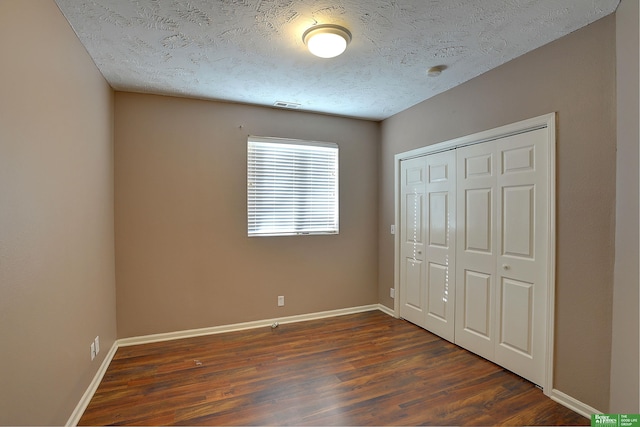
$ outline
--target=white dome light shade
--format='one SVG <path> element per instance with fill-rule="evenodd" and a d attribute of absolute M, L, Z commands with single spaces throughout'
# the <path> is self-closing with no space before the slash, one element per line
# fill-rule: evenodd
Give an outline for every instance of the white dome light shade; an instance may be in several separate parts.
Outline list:
<path fill-rule="evenodd" d="M 338 56 L 345 51 L 347 46 L 351 40 L 351 33 L 345 28 L 340 26 L 328 24 L 313 26 L 304 32 L 303 37 L 303 41 L 311 53 L 316 56 L 323 58 L 330 58 Z"/>

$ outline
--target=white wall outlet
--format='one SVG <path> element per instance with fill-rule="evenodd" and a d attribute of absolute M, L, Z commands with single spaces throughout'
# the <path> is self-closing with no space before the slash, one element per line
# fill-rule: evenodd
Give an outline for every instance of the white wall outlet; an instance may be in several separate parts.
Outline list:
<path fill-rule="evenodd" d="M 90 346 L 91 355 L 91 359 L 92 361 L 94 360 L 96 356 L 96 352 L 95 343 L 93 340 Z"/>
<path fill-rule="evenodd" d="M 395 299 L 395 288 L 390 288 L 390 297 L 393 299 Z"/>
<path fill-rule="evenodd" d="M 96 355 L 98 355 L 100 351 L 99 336 L 96 336 L 95 340 L 94 338 L 95 347 L 95 351 Z"/>
<path fill-rule="evenodd" d="M 277 305 L 279 306 L 283 306 L 285 305 L 284 300 L 284 296 L 278 296 L 277 301 Z"/>
<path fill-rule="evenodd" d="M 393 223 L 390 227 L 390 233 L 393 235 L 395 235 L 395 226 Z"/>

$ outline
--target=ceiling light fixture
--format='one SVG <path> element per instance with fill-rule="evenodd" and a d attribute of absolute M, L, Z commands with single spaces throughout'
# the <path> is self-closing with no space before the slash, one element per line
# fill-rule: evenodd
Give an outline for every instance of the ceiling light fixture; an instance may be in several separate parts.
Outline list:
<path fill-rule="evenodd" d="M 320 24 L 312 27 L 306 30 L 302 37 L 305 44 L 311 53 L 316 56 L 323 58 L 330 58 L 338 56 L 345 51 L 352 38 L 351 33 L 345 28 L 341 26 L 330 24 Z"/>

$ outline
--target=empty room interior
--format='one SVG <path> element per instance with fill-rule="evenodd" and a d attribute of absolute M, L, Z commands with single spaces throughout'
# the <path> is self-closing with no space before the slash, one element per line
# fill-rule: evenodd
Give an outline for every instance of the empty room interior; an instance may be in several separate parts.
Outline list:
<path fill-rule="evenodd" d="M 203 372 L 219 365 L 230 394 L 198 384 L 200 418 L 178 418 L 179 411 L 159 402 L 157 424 L 446 424 L 491 425 L 503 394 L 481 393 L 495 383 L 505 395 L 526 385 L 542 399 L 578 415 L 586 426 L 592 414 L 636 414 L 640 412 L 639 249 L 639 8 L 637 0 L 435 1 L 399 0 L 137 0 L 0 0 L 0 425 L 77 425 L 86 409 L 99 408 L 100 386 L 117 379 L 116 368 L 128 375 L 151 367 L 119 365 L 128 357 L 134 364 L 154 353 L 174 361 L 157 369 Z M 265 226 L 261 202 L 261 173 L 272 165 L 253 166 L 262 148 L 302 147 L 304 153 L 334 152 L 333 172 L 323 172 L 332 188 L 331 220 L 295 231 Z M 251 407 L 210 419 L 246 387 L 245 374 L 277 364 L 281 375 L 251 381 L 296 381 L 288 361 L 308 356 L 319 345 L 319 359 L 305 362 L 312 377 L 254 405 L 266 418 L 252 418 Z M 445 398 L 463 390 L 446 377 L 471 359 L 466 381 L 495 367 L 490 380 L 477 380 L 466 404 L 480 407 L 486 419 Z M 346 48 L 340 56 L 320 58 L 311 53 L 314 31 L 339 37 Z M 440 364 L 447 354 L 454 367 L 424 372 L 407 361 Z M 489 191 L 466 182 L 486 166 Z M 515 424 L 526 405 L 510 404 L 515 412 L 501 414 Z M 429 399 L 416 386 L 442 385 Z M 439 418 L 455 406 L 467 418 Z M 276 416 L 273 408 L 307 399 Z M 425 347 L 404 359 L 383 359 Z M 348 386 L 350 403 L 335 401 Z M 319 366 L 338 373 L 320 377 Z M 526 168 L 534 181 L 518 180 Z"/>

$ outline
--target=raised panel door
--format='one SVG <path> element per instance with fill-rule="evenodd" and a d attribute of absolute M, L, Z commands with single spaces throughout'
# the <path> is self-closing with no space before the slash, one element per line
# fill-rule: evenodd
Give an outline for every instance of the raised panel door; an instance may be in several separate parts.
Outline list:
<path fill-rule="evenodd" d="M 495 362 L 538 384 L 543 384 L 545 372 L 548 281 L 548 193 L 547 188 L 549 175 L 547 157 L 546 129 L 540 129 L 496 140 L 498 164 L 497 190 L 500 194 L 499 207 L 497 214 L 497 236 L 500 248 L 497 257 L 497 282 L 499 289 L 496 293 L 496 320 L 497 340 L 495 354 Z"/>
<path fill-rule="evenodd" d="M 424 321 L 426 314 L 426 292 L 425 283 L 426 269 L 424 260 L 425 188 L 427 174 L 425 158 L 416 158 L 402 161 L 401 166 L 401 198 L 400 239 L 401 243 L 400 282 L 400 317 L 401 317 L 424 328 Z"/>
<path fill-rule="evenodd" d="M 495 302 L 495 289 L 496 241 L 495 218 L 496 202 L 495 198 L 496 174 L 495 145 L 490 142 L 457 149 L 457 209 L 456 298 L 455 343 L 491 360 L 494 354 L 495 332 L 494 318 Z"/>
<path fill-rule="evenodd" d="M 430 155 L 425 157 L 427 174 L 426 190 L 425 199 L 427 203 L 425 259 L 428 264 L 426 280 L 427 303 L 426 307 L 425 328 L 434 333 L 450 341 L 454 341 L 455 309 L 455 232 L 456 228 L 455 205 L 455 194 L 456 188 L 455 177 L 455 150 Z"/>

